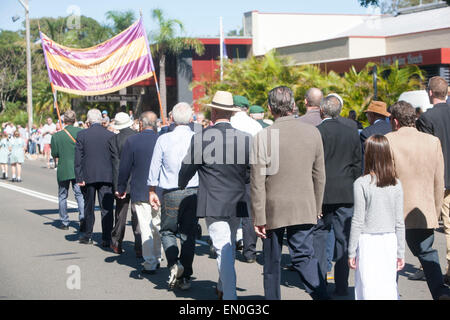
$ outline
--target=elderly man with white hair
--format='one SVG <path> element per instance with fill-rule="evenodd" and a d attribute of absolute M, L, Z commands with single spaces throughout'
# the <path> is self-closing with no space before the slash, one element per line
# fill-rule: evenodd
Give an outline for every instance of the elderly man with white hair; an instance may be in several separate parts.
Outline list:
<path fill-rule="evenodd" d="M 80 238 L 80 243 L 85 244 L 92 244 L 92 236 L 95 220 L 94 210 L 95 208 L 95 197 L 97 192 L 98 200 L 101 210 L 102 232 L 102 246 L 109 249 L 111 242 L 111 233 L 113 226 L 113 216 L 114 198 L 112 188 L 113 184 L 113 173 L 109 141 L 115 134 L 105 129 L 102 125 L 102 117 L 101 112 L 97 109 L 90 109 L 87 114 L 88 129 L 80 131 L 77 136 L 75 150 L 75 172 L 76 182 L 81 186 L 85 201 L 84 212 L 84 223 L 82 222 L 80 226 L 80 232 L 86 232 Z"/>
<path fill-rule="evenodd" d="M 159 137 L 156 143 L 149 172 L 148 184 L 150 188 L 150 202 L 155 210 L 161 206 L 161 238 L 170 271 L 169 282 L 169 288 L 173 289 L 177 286 L 183 290 L 190 289 L 190 278 L 193 273 L 192 266 L 193 262 L 198 218 L 196 216 L 198 181 L 197 173 L 189 182 L 186 189 L 180 190 L 178 186 L 178 177 L 182 162 L 189 148 L 194 133 L 189 126 L 193 119 L 192 109 L 189 104 L 182 102 L 173 107 L 172 116 L 176 126 L 174 130 Z M 160 200 L 155 191 L 156 186 L 163 189 L 163 196 Z M 178 247 L 176 234 L 181 234 L 181 253 Z"/>

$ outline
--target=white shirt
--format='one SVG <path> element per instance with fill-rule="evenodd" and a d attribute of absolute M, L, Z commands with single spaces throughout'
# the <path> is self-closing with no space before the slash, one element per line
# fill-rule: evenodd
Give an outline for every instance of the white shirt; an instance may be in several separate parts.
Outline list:
<path fill-rule="evenodd" d="M 43 126 L 42 133 L 43 139 L 42 143 L 45 144 L 50 144 L 51 142 L 51 138 L 54 132 L 55 134 L 56 130 L 56 126 L 53 122 L 51 125 L 46 124 Z M 48 132 L 50 134 L 44 134 Z"/>
<path fill-rule="evenodd" d="M 178 175 L 181 168 L 182 162 L 189 149 L 194 132 L 186 125 L 181 125 L 176 127 L 173 131 L 160 136 L 157 141 L 153 152 L 147 184 L 150 186 L 158 186 L 165 190 L 176 189 L 178 188 Z M 198 187 L 198 174 L 196 173 L 192 179 L 188 183 L 187 188 Z"/>
<path fill-rule="evenodd" d="M 254 136 L 260 131 L 263 129 L 261 125 L 255 120 L 249 116 L 248 116 L 246 112 L 240 111 L 242 112 L 237 112 L 232 118 L 231 116 L 230 122 L 233 128 L 242 131 L 251 135 Z"/>

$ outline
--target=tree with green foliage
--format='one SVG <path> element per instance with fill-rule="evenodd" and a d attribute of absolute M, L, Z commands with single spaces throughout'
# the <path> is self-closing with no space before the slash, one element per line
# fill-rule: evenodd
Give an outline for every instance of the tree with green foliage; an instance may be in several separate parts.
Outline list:
<path fill-rule="evenodd" d="M 204 52 L 204 45 L 198 40 L 193 38 L 178 36 L 178 34 L 184 32 L 184 27 L 181 21 L 176 19 L 167 19 L 161 9 L 152 9 L 152 18 L 157 22 L 158 29 L 150 34 L 151 47 L 153 56 L 157 58 L 159 63 L 159 83 L 161 98 L 162 111 L 165 119 L 167 116 L 167 100 L 166 77 L 166 58 L 167 54 L 177 55 L 181 53 L 185 50 L 192 50 L 197 54 L 202 55 Z"/>
<path fill-rule="evenodd" d="M 359 0 L 360 5 L 365 7 L 372 6 L 380 7 L 381 11 L 384 13 L 390 13 L 402 8 L 417 6 L 421 4 L 425 4 L 436 3 L 436 0 Z M 450 0 L 443 0 L 449 5 L 450 5 Z"/>
<path fill-rule="evenodd" d="M 346 117 L 351 109 L 355 110 L 360 121 L 368 123 L 364 113 L 373 98 L 373 79 L 371 74 L 374 64 L 370 63 L 359 72 L 353 67 L 342 75 L 332 72 L 325 72 L 315 65 L 305 65 L 299 66 L 291 65 L 290 60 L 278 56 L 275 51 L 271 51 L 262 57 L 252 57 L 244 61 L 225 62 L 224 67 L 224 77 L 222 83 L 219 79 L 218 73 L 214 78 L 205 78 L 190 85 L 192 89 L 200 85 L 204 90 L 205 95 L 196 102 L 202 105 L 209 103 L 217 90 L 224 90 L 247 97 L 251 104 L 260 105 L 267 109 L 267 93 L 273 88 L 284 84 L 293 90 L 296 103 L 301 113 L 305 113 L 304 99 L 306 91 L 313 86 L 322 89 L 324 95 L 334 92 L 340 94 L 344 101 L 342 115 Z M 423 73 L 417 66 L 411 65 L 400 68 L 396 63 L 389 66 L 378 66 L 377 70 L 378 80 L 378 99 L 391 105 L 396 102 L 402 92 L 420 89 L 425 78 Z"/>
<path fill-rule="evenodd" d="M 129 27 L 135 22 L 136 18 L 134 12 L 129 10 L 130 11 L 123 11 L 125 12 L 117 11 L 109 11 L 105 14 L 107 19 L 112 21 L 113 22 L 111 26 L 109 27 L 115 36 Z"/>

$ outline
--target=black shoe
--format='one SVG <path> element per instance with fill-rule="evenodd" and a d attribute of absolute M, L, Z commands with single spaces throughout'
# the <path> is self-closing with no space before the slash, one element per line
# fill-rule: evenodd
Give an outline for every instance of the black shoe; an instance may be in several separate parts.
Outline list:
<path fill-rule="evenodd" d="M 69 230 L 69 227 L 63 224 L 60 225 L 56 228 L 63 230 Z"/>
<path fill-rule="evenodd" d="M 199 240 L 201 239 L 202 235 L 202 229 L 200 225 L 201 224 L 197 224 L 197 230 L 196 239 Z"/>
<path fill-rule="evenodd" d="M 119 254 L 119 255 L 123 253 L 123 251 L 121 247 L 122 246 L 116 246 L 112 244 L 111 243 L 110 247 L 113 251 L 114 253 Z"/>
<path fill-rule="evenodd" d="M 20 179 L 16 179 L 17 184 L 18 183 L 21 183 L 22 181 L 22 179 L 18 178 Z"/>
<path fill-rule="evenodd" d="M 249 258 L 245 258 L 244 256 L 244 261 L 247 263 L 255 263 L 256 261 L 256 257 Z"/>
<path fill-rule="evenodd" d="M 419 269 L 416 273 L 413 274 L 408 277 L 409 280 L 423 280 L 425 281 L 426 279 L 423 269 Z"/>
<path fill-rule="evenodd" d="M 446 285 L 449 286 L 450 286 L 450 275 L 447 274 L 443 276 L 443 280 Z"/>
<path fill-rule="evenodd" d="M 7 180 L 6 173 L 4 173 L 3 172 L 2 177 L 1 179 L 5 180 L 6 178 Z"/>
<path fill-rule="evenodd" d="M 93 243 L 92 239 L 87 238 L 83 237 L 84 238 L 80 238 L 79 243 L 82 244 L 93 244 Z"/>
<path fill-rule="evenodd" d="M 14 182 L 18 181 L 17 180 L 16 178 L 13 178 L 9 181 Z"/>
<path fill-rule="evenodd" d="M 237 251 L 242 250 L 243 250 L 243 241 L 242 239 L 236 242 L 236 249 Z"/>
<path fill-rule="evenodd" d="M 102 247 L 105 248 L 110 248 L 111 244 L 110 241 L 102 241 Z"/>
<path fill-rule="evenodd" d="M 282 267 L 284 271 L 285 270 L 290 271 L 295 271 L 295 269 L 292 264 L 287 264 Z"/>

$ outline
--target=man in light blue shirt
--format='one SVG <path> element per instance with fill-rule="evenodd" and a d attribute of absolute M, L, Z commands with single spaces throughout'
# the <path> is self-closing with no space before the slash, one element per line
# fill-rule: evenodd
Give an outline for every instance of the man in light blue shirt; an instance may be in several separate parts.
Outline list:
<path fill-rule="evenodd" d="M 182 102 L 173 107 L 172 114 L 176 126 L 174 130 L 159 137 L 155 146 L 149 173 L 148 184 L 150 188 L 150 204 L 155 208 L 161 206 L 161 238 L 170 271 L 169 282 L 169 288 L 173 289 L 177 286 L 184 291 L 190 288 L 190 277 L 193 273 L 192 266 L 194 255 L 198 219 L 196 215 L 198 182 L 197 173 L 189 182 L 185 190 L 178 189 L 178 176 L 182 162 L 188 151 L 194 133 L 189 126 L 193 117 L 192 109 L 189 104 Z M 155 187 L 163 188 L 163 193 L 161 201 L 156 194 Z M 179 232 L 181 240 L 181 254 L 178 247 L 176 236 Z"/>

